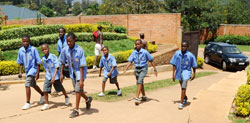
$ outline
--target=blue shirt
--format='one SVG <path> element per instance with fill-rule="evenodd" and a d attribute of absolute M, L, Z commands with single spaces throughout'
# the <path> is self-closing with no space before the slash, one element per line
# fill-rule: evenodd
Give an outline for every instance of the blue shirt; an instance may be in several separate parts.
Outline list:
<path fill-rule="evenodd" d="M 83 71 L 84 71 L 83 75 L 83 79 L 87 78 L 86 77 L 87 71 L 87 65 L 86 60 L 84 54 L 84 50 L 76 44 L 75 45 L 73 49 L 70 49 L 68 46 L 63 49 L 59 57 L 60 60 L 64 65 L 66 61 L 67 61 L 69 65 L 69 69 L 70 77 L 75 80 L 80 80 L 80 67 L 83 67 Z M 72 57 L 71 55 L 72 53 Z"/>
<path fill-rule="evenodd" d="M 197 64 L 195 56 L 191 53 L 192 52 L 186 51 L 187 52 L 183 55 L 181 51 L 181 50 L 177 51 L 176 51 L 174 55 L 170 61 L 170 64 L 174 65 L 175 67 L 176 65 L 176 72 L 175 76 L 177 80 L 189 80 L 192 74 L 192 72 L 191 67 L 196 68 L 198 67 Z"/>
<path fill-rule="evenodd" d="M 37 72 L 37 65 L 41 64 L 41 61 L 40 56 L 36 48 L 30 45 L 29 45 L 27 49 L 24 48 L 24 46 L 20 48 L 19 47 L 17 62 L 18 64 L 23 65 L 25 70 L 26 76 L 27 77 L 28 75 L 35 76 Z"/>
<path fill-rule="evenodd" d="M 107 74 L 111 71 L 112 67 L 115 67 L 117 66 L 116 60 L 113 55 L 108 54 L 108 56 L 107 60 L 105 56 L 102 56 L 99 64 L 99 67 L 104 67 L 104 77 L 108 77 Z M 111 78 L 112 78 L 116 77 L 119 73 L 117 69 L 115 68 L 114 69 L 111 74 Z"/>
<path fill-rule="evenodd" d="M 57 42 L 57 50 L 60 54 L 62 50 L 62 49 L 67 46 L 68 46 L 67 43 L 66 39 L 66 35 L 64 35 L 64 39 L 63 42 L 59 36 L 59 40 Z"/>
<path fill-rule="evenodd" d="M 134 62 L 135 67 L 147 67 L 147 61 L 148 61 L 152 62 L 153 60 L 153 56 L 146 50 L 142 48 L 141 48 L 139 52 L 136 50 L 134 50 L 131 54 L 128 59 L 128 61 L 132 63 Z"/>
<path fill-rule="evenodd" d="M 48 57 L 47 59 L 44 55 L 42 59 L 44 69 L 46 70 L 46 74 L 45 77 L 49 80 L 51 80 L 54 75 L 57 68 L 59 68 L 59 63 L 57 57 L 53 54 L 49 53 Z M 57 73 L 56 72 L 55 80 L 58 80 L 60 75 L 59 69 Z"/>

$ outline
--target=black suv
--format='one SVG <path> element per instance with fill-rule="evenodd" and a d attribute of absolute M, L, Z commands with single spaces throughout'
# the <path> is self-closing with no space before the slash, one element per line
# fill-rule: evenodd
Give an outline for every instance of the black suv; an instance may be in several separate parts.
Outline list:
<path fill-rule="evenodd" d="M 205 47 L 204 52 L 204 59 L 205 63 L 214 63 L 220 65 L 223 70 L 226 70 L 230 68 L 238 70 L 242 70 L 246 68 L 249 64 L 249 60 L 247 56 L 243 55 L 241 51 L 234 45 L 225 43 L 221 43 L 209 42 L 207 46 Z"/>

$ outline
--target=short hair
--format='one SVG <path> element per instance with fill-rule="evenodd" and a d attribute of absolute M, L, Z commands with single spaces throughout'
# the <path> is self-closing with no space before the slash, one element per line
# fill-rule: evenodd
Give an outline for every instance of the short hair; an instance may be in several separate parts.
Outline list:
<path fill-rule="evenodd" d="M 48 49 L 49 47 L 49 46 L 46 42 L 44 45 L 43 43 L 41 47 L 46 46 Z"/>
<path fill-rule="evenodd" d="M 102 26 L 100 25 L 96 28 L 98 28 L 98 30 L 102 30 Z"/>
<path fill-rule="evenodd" d="M 66 37 L 73 37 L 71 38 L 76 39 L 76 35 L 74 33 L 70 32 L 69 32 Z"/>
<path fill-rule="evenodd" d="M 26 34 L 21 37 L 23 38 L 27 38 L 30 42 L 30 36 L 27 34 Z"/>
<path fill-rule="evenodd" d="M 65 28 L 61 27 L 60 26 L 59 31 L 61 29 L 65 32 L 66 32 Z"/>
<path fill-rule="evenodd" d="M 183 41 L 182 44 L 186 43 L 188 47 L 189 44 L 188 41 Z"/>
<path fill-rule="evenodd" d="M 103 50 L 105 48 L 109 50 L 108 46 L 105 46 L 101 49 Z"/>
<path fill-rule="evenodd" d="M 142 40 L 141 39 L 137 39 L 135 42 L 135 43 L 139 41 L 141 44 L 142 42 Z"/>
<path fill-rule="evenodd" d="M 144 39 L 145 35 L 144 37 L 144 33 L 140 33 L 140 38 L 143 39 Z"/>

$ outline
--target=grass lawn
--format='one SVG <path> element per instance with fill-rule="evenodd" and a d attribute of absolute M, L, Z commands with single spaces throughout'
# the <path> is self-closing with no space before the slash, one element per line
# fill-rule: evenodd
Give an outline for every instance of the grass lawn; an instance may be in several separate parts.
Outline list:
<path fill-rule="evenodd" d="M 245 51 L 250 52 L 250 45 L 236 45 L 240 50 L 241 51 Z M 205 48 L 206 44 L 201 44 L 200 43 L 199 48 Z"/>
<path fill-rule="evenodd" d="M 105 96 L 103 97 L 98 97 L 98 95 L 100 92 L 92 94 L 91 95 L 95 101 L 96 100 L 108 102 L 112 102 L 128 98 L 134 96 L 137 89 L 137 86 L 135 85 L 133 86 L 132 86 L 121 88 L 122 92 L 122 96 L 116 96 L 116 89 L 108 90 L 105 91 Z M 173 82 L 173 80 L 171 79 L 163 79 L 165 80 L 153 81 L 154 82 L 144 84 L 144 85 L 146 92 L 148 91 L 152 91 L 161 88 L 171 86 L 178 84 L 180 83 L 177 81 Z M 196 79 L 202 77 L 212 75 L 217 73 L 215 72 L 198 72 L 196 75 Z"/>
<path fill-rule="evenodd" d="M 134 42 L 128 39 L 122 39 L 124 40 L 119 40 L 105 41 L 104 39 L 104 45 L 109 47 L 110 53 L 112 53 L 120 51 L 124 51 L 128 50 L 133 49 L 134 45 Z M 95 42 L 77 42 L 75 43 L 82 47 L 85 53 L 85 57 L 88 56 L 94 56 L 94 50 Z M 13 50 L 5 51 L 3 52 L 3 56 L 5 56 L 5 60 L 8 61 L 16 61 L 18 52 L 18 48 L 17 50 Z M 58 56 L 57 48 L 57 44 L 51 44 L 49 45 L 50 49 L 50 52 Z M 41 59 L 43 55 L 44 56 L 41 50 L 41 47 L 36 47 L 38 50 L 41 57 Z"/>
<path fill-rule="evenodd" d="M 228 119 L 232 121 L 232 123 L 250 123 L 250 121 L 249 117 L 244 118 L 242 117 L 237 117 L 235 113 L 230 112 L 228 118 Z"/>

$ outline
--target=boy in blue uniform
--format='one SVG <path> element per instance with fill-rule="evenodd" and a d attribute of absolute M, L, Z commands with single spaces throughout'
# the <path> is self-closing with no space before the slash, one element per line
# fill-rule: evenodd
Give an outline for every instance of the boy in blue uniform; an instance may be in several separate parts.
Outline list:
<path fill-rule="evenodd" d="M 84 92 L 83 88 L 84 84 L 84 79 L 86 79 L 87 69 L 87 65 L 83 49 L 76 44 L 75 43 L 76 37 L 74 33 L 68 33 L 67 37 L 67 41 L 68 47 L 65 47 L 62 51 L 60 55 L 60 60 L 62 63 L 61 67 L 60 80 L 61 82 L 63 79 L 63 69 L 66 61 L 68 61 L 69 67 L 70 77 L 75 84 L 75 88 L 74 89 L 76 93 L 76 106 L 72 113 L 70 114 L 70 118 L 76 117 L 79 116 L 79 108 L 80 98 L 82 97 L 85 99 L 86 103 L 86 109 L 89 110 L 91 106 L 92 97 L 87 97 Z"/>
<path fill-rule="evenodd" d="M 24 67 L 26 75 L 26 80 L 25 84 L 26 92 L 26 102 L 22 109 L 25 110 L 29 108 L 30 108 L 30 102 L 31 92 L 30 87 L 32 87 L 41 95 L 40 104 L 44 102 L 44 97 L 42 92 L 38 85 L 37 86 L 36 81 L 39 77 L 40 70 L 39 72 L 41 61 L 40 56 L 36 48 L 30 45 L 30 38 L 28 35 L 24 35 L 22 38 L 23 47 L 20 48 L 18 52 L 18 55 L 17 62 L 20 66 L 19 70 L 20 70 L 18 77 L 21 78 L 22 78 L 22 68 Z"/>
<path fill-rule="evenodd" d="M 40 109 L 43 110 L 45 110 L 49 108 L 48 101 L 48 93 L 51 93 L 51 90 L 52 84 L 57 92 L 61 92 L 62 91 L 65 97 L 65 104 L 68 105 L 69 105 L 70 101 L 62 84 L 59 79 L 60 79 L 59 76 L 60 75 L 59 70 L 59 63 L 56 56 L 55 55 L 50 53 L 48 44 L 43 44 L 41 47 L 42 51 L 44 54 L 43 59 L 42 57 L 43 65 L 44 69 L 46 70 L 46 74 L 44 84 L 43 93 L 44 91 L 45 102 L 44 106 Z"/>
<path fill-rule="evenodd" d="M 135 72 L 137 83 L 137 91 L 136 96 L 135 105 L 139 105 L 140 102 L 139 97 L 141 91 L 142 93 L 142 100 L 140 101 L 146 101 L 146 97 L 144 87 L 144 81 L 143 81 L 145 76 L 146 76 L 148 70 L 147 63 L 148 61 L 151 62 L 152 65 L 154 69 L 154 72 L 157 78 L 157 71 L 155 65 L 153 61 L 153 56 L 146 50 L 142 48 L 142 42 L 139 38 L 135 43 L 136 47 L 134 51 L 131 54 L 128 59 L 129 62 L 126 68 L 125 69 L 124 73 L 126 73 L 126 71 L 130 65 L 134 62 L 135 68 Z"/>
<path fill-rule="evenodd" d="M 180 109 L 182 109 L 186 103 L 188 98 L 187 99 L 186 92 L 187 84 L 189 79 L 193 80 L 195 77 L 197 65 L 196 59 L 194 55 L 186 49 L 188 48 L 188 42 L 183 42 L 182 45 L 181 50 L 175 52 L 175 53 L 170 62 L 173 66 L 173 75 L 172 77 L 174 82 L 176 78 L 178 80 L 179 80 L 181 87 L 181 102 L 178 107 Z M 191 78 L 192 73 L 191 66 L 193 69 L 193 75 Z"/>
<path fill-rule="evenodd" d="M 104 93 L 105 89 L 105 84 L 108 78 L 110 79 L 110 83 L 112 84 L 116 84 L 117 90 L 117 96 L 121 96 L 122 94 L 117 81 L 117 77 L 119 73 L 116 68 L 117 66 L 116 59 L 110 54 L 109 53 L 109 48 L 106 46 L 105 45 L 102 49 L 102 50 L 104 54 L 104 56 L 102 56 L 100 61 L 99 66 L 100 68 L 99 77 L 101 77 L 102 68 L 104 67 L 104 74 L 102 86 L 102 92 L 97 95 L 101 97 L 106 95 Z"/>

